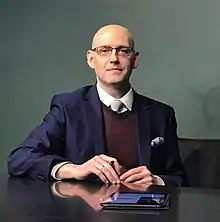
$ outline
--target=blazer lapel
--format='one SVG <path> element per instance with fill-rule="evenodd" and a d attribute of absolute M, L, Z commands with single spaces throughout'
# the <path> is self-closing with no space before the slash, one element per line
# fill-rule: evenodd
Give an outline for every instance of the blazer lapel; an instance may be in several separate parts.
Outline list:
<path fill-rule="evenodd" d="M 134 104 L 133 108 L 134 110 L 137 114 L 137 124 L 138 144 L 138 152 L 139 164 L 147 166 L 150 170 L 151 149 L 151 120 L 150 105 L 148 99 L 139 95 L 135 92 L 134 93 Z"/>
<path fill-rule="evenodd" d="M 96 87 L 96 85 L 94 85 L 90 90 L 87 95 L 86 100 L 86 107 L 88 118 L 88 125 L 90 132 L 91 137 L 95 152 L 96 155 L 102 154 L 105 152 L 104 145 L 104 130 L 102 113 L 101 104 Z"/>

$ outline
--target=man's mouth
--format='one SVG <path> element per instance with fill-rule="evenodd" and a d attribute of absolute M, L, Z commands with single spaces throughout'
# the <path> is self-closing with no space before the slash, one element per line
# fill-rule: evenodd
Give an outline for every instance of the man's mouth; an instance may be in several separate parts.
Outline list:
<path fill-rule="evenodd" d="M 108 71 L 112 71 L 117 70 L 118 71 L 122 71 L 122 69 L 120 68 L 114 67 L 116 68 L 111 68 L 106 70 Z"/>

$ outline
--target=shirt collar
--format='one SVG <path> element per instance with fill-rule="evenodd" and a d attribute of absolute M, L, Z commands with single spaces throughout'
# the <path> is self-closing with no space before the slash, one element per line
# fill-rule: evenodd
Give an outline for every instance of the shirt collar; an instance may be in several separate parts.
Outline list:
<path fill-rule="evenodd" d="M 108 107 L 109 107 L 111 103 L 115 100 L 117 99 L 115 98 L 102 89 L 98 82 L 97 83 L 97 89 L 99 97 L 102 103 L 103 103 Z M 131 111 L 133 102 L 133 93 L 132 86 L 129 91 L 122 97 L 119 100 L 125 105 L 127 109 Z"/>

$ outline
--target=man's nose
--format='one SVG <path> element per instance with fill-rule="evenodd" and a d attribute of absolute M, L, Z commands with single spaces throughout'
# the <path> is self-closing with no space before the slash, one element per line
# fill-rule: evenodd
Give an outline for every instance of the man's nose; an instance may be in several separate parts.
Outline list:
<path fill-rule="evenodd" d="M 118 57 L 116 49 L 113 49 L 110 55 L 110 63 L 119 63 L 119 57 Z"/>

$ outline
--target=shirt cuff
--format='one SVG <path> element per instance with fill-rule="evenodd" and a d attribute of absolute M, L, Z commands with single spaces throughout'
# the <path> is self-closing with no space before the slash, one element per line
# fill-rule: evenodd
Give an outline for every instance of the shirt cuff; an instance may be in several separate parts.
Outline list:
<path fill-rule="evenodd" d="M 66 162 L 62 162 L 54 166 L 51 171 L 51 177 L 52 177 L 57 180 L 63 180 L 60 178 L 58 178 L 56 174 L 59 169 L 64 165 L 71 163 L 70 161 L 64 161 Z"/>
<path fill-rule="evenodd" d="M 154 179 L 154 184 L 157 185 L 165 186 L 165 184 L 163 180 L 158 176 L 157 175 L 153 175 Z"/>

